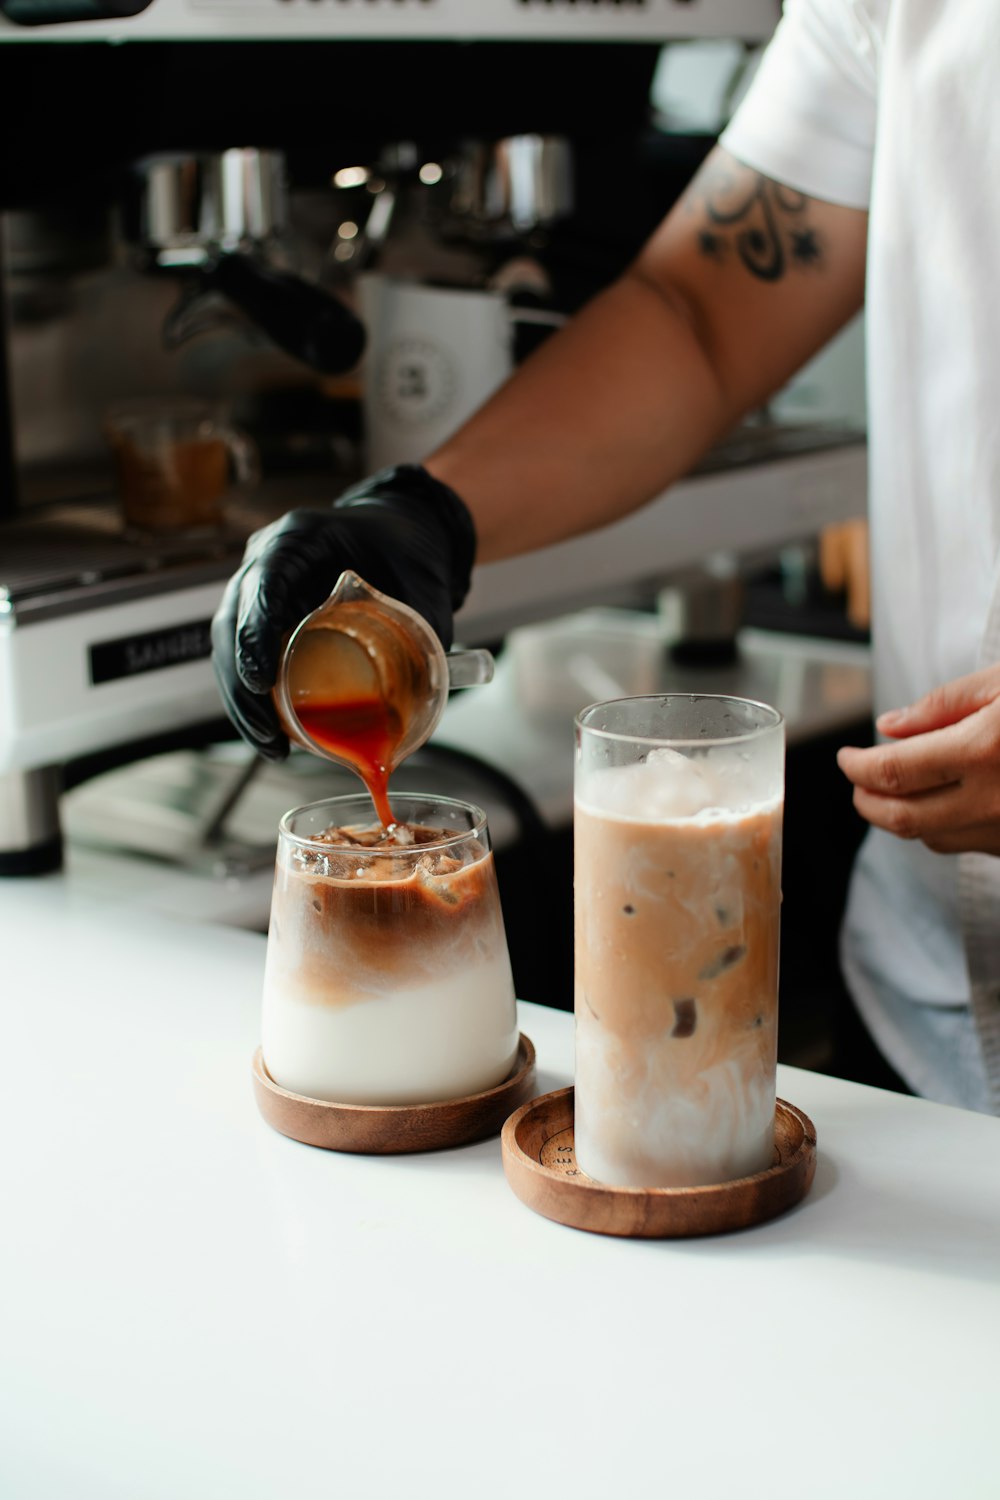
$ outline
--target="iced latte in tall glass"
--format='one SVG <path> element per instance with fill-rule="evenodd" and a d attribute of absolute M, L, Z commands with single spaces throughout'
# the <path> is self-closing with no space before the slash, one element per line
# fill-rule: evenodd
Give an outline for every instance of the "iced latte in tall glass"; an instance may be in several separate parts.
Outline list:
<path fill-rule="evenodd" d="M 578 717 L 575 789 L 575 1141 L 578 1166 L 593 1179 L 613 1186 L 686 1187 L 727 1181 L 766 1169 L 773 1160 L 784 751 L 784 725 L 777 710 L 745 700 L 705 695 L 666 695 L 596 704 Z"/>

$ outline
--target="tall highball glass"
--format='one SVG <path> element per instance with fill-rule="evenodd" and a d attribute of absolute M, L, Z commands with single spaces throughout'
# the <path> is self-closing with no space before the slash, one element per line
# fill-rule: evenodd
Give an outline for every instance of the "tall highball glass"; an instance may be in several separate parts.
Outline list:
<path fill-rule="evenodd" d="M 785 724 L 776 709 L 747 700 L 716 695 L 668 694 L 594 704 L 577 718 L 575 778 L 575 1142 L 579 1167 L 604 1184 L 635 1187 L 690 1187 L 732 1180 L 768 1168 L 773 1161 Z"/>

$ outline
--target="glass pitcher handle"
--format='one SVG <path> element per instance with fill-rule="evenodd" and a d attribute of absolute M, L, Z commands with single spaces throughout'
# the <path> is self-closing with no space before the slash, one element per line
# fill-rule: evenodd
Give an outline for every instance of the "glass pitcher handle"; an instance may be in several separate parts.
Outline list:
<path fill-rule="evenodd" d="M 494 673 L 494 659 L 490 651 L 480 648 L 473 649 L 459 649 L 448 652 L 445 657 L 448 668 L 450 689 L 454 689 L 486 684 L 492 680 Z"/>

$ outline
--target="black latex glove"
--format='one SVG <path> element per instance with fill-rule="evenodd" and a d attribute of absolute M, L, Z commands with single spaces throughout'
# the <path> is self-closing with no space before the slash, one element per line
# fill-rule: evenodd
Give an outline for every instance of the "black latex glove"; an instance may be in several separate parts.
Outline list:
<path fill-rule="evenodd" d="M 301 620 L 328 597 L 342 571 L 349 568 L 375 588 L 417 610 L 432 626 L 447 651 L 452 644 L 453 616 L 468 592 L 475 549 L 475 531 L 470 513 L 456 494 L 420 466 L 406 465 L 382 471 L 340 497 L 329 511 L 295 510 L 249 537 L 240 570 L 230 579 L 212 623 L 212 663 L 227 712 L 243 738 L 267 759 L 282 760 L 289 748 L 270 698 L 285 638 Z"/>

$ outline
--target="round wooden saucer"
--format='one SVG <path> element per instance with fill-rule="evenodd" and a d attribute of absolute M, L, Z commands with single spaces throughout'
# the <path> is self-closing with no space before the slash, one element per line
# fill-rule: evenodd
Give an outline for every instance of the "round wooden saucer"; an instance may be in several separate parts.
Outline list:
<path fill-rule="evenodd" d="M 725 1183 L 694 1188 L 638 1189 L 605 1186 L 586 1176 L 576 1165 L 573 1130 L 573 1090 L 571 1086 L 531 1100 L 518 1109 L 505 1123 L 501 1137 L 503 1164 L 508 1183 L 523 1203 L 540 1214 L 571 1227 L 622 1237 L 668 1238 L 714 1234 L 746 1228 L 780 1214 L 805 1197 L 815 1174 L 816 1136 L 811 1120 L 797 1108 L 779 1099 L 775 1110 L 775 1164 L 760 1173 Z"/>
<path fill-rule="evenodd" d="M 532 1095 L 536 1052 L 530 1039 L 522 1033 L 513 1070 L 504 1082 L 484 1092 L 452 1100 L 415 1105 L 381 1106 L 330 1103 L 294 1094 L 278 1086 L 267 1072 L 260 1047 L 253 1056 L 252 1075 L 256 1101 L 263 1118 L 277 1131 L 303 1143 L 340 1152 L 387 1154 L 429 1151 L 466 1144 L 498 1134 L 508 1115 Z"/>

